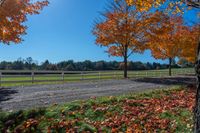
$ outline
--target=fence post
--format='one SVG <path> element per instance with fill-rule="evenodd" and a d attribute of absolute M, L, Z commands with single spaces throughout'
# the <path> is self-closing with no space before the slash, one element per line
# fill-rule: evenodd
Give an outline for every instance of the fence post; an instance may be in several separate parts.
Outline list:
<path fill-rule="evenodd" d="M 101 72 L 99 72 L 99 81 L 101 78 Z"/>
<path fill-rule="evenodd" d="M 64 72 L 61 73 L 62 77 L 62 81 L 64 82 Z"/>
<path fill-rule="evenodd" d="M 2 83 L 2 72 L 0 72 L 0 88 L 2 85 L 1 86 Z"/>
<path fill-rule="evenodd" d="M 84 80 L 84 76 L 82 71 L 81 74 L 81 80 Z"/>
<path fill-rule="evenodd" d="M 146 77 L 148 77 L 148 72 L 146 72 Z"/>
<path fill-rule="evenodd" d="M 114 74 L 114 79 L 117 79 L 117 76 L 115 71 Z"/>
<path fill-rule="evenodd" d="M 32 79 L 32 83 L 34 83 L 34 71 L 32 71 L 31 74 Z"/>

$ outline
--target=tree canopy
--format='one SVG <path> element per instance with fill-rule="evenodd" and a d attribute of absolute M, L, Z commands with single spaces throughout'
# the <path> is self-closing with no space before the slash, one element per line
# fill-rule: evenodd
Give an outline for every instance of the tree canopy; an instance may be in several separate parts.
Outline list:
<path fill-rule="evenodd" d="M 48 5 L 49 3 L 47 0 L 43 1 L 34 2 L 34 3 L 29 0 L 1 0 L 0 7 L 0 43 L 9 44 L 12 42 L 15 43 L 20 43 L 23 39 L 22 40 L 22 35 L 25 35 L 26 33 L 27 26 L 23 23 L 26 21 L 27 21 L 27 15 L 39 14 L 41 9 L 43 9 L 43 7 Z"/>
<path fill-rule="evenodd" d="M 103 21 L 97 22 L 93 30 L 93 33 L 96 37 L 96 44 L 102 46 L 106 47 L 109 49 L 107 51 L 110 55 L 115 56 L 120 56 L 124 58 L 124 77 L 127 78 L 127 60 L 132 53 L 143 52 L 147 47 L 146 45 L 148 40 L 147 39 L 147 33 L 148 35 L 147 29 L 152 30 L 153 30 L 153 26 L 151 25 L 158 23 L 159 19 L 159 14 L 156 14 L 156 15 L 144 12 L 141 12 L 134 7 L 135 6 L 130 6 L 123 0 L 119 0 L 114 3 L 111 3 L 111 10 L 106 11 L 103 15 Z"/>
<path fill-rule="evenodd" d="M 135 7 L 142 11 L 146 11 L 154 7 L 155 8 L 157 8 L 163 5 L 164 4 L 165 4 L 165 8 L 172 11 L 172 10 L 177 13 L 180 12 L 181 12 L 187 8 L 193 7 L 198 8 L 200 7 L 200 3 L 199 0 L 145 0 L 147 1 L 141 0 L 126 0 L 126 1 L 128 5 L 132 5 L 137 6 Z"/>

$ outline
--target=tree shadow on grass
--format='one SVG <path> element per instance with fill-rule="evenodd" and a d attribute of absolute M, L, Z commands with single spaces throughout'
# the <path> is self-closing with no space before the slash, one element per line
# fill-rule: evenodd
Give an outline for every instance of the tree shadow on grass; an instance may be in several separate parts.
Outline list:
<path fill-rule="evenodd" d="M 15 90 L 13 90 L 10 88 L 0 88 L 0 104 L 2 101 L 6 101 L 10 99 L 11 99 L 11 95 L 19 92 Z"/>
<path fill-rule="evenodd" d="M 188 76 L 184 77 L 171 77 L 155 78 L 145 78 L 133 80 L 139 82 L 151 83 L 165 85 L 190 85 L 195 84 L 196 80 L 197 79 L 193 76 Z"/>

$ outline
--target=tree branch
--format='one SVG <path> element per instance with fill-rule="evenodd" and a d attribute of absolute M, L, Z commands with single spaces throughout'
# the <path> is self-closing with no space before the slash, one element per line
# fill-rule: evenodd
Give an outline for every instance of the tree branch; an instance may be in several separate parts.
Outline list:
<path fill-rule="evenodd" d="M 200 0 L 186 0 L 187 5 L 195 8 L 200 8 Z"/>
<path fill-rule="evenodd" d="M 2 6 L 5 2 L 7 0 L 0 0 L 0 6 Z"/>

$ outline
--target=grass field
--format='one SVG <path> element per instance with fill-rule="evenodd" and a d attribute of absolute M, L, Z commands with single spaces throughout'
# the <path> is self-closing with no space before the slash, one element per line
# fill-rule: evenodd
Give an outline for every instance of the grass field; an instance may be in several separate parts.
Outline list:
<path fill-rule="evenodd" d="M 34 83 L 32 83 L 33 80 L 31 75 L 3 75 L 0 80 L 1 82 L 1 86 L 19 86 L 23 85 L 40 84 L 46 84 L 57 83 L 70 82 L 77 81 L 90 80 L 109 79 L 119 79 L 123 78 L 123 71 L 105 71 L 95 72 L 89 71 L 91 72 L 87 72 L 76 74 L 66 74 L 63 76 L 60 74 L 38 74 L 34 75 Z M 135 71 L 129 71 L 128 73 L 128 77 L 132 78 L 151 77 L 159 77 L 168 76 L 168 69 L 163 69 L 165 70 L 155 70 Z M 172 75 L 189 74 L 194 74 L 194 69 L 192 68 L 185 68 L 183 69 L 172 69 Z"/>
<path fill-rule="evenodd" d="M 97 132 L 105 132 L 110 133 L 121 132 L 125 132 L 129 133 L 134 132 L 172 132 L 177 133 L 181 132 L 188 133 L 192 133 L 193 123 L 193 113 L 192 113 L 195 101 L 195 94 L 194 90 L 190 89 L 186 89 L 182 87 L 167 88 L 169 89 L 145 92 L 145 93 L 132 94 L 114 97 L 110 96 L 111 97 L 92 98 L 88 100 L 84 101 L 77 101 L 69 103 L 62 105 L 54 105 L 50 107 L 46 108 L 35 109 L 15 112 L 11 113 L 5 112 L 0 112 L 0 132 L 8 131 L 9 132 L 22 132 L 27 133 L 31 132 L 46 133 L 46 132 L 53 133 L 60 132 L 58 133 L 73 132 L 86 132 L 90 133 Z"/>

